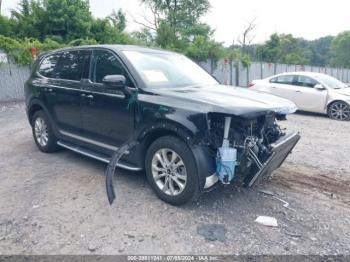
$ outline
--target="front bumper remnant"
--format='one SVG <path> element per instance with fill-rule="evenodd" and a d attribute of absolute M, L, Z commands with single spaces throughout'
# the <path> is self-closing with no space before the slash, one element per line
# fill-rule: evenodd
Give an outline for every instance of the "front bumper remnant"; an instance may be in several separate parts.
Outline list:
<path fill-rule="evenodd" d="M 261 178 L 266 175 L 270 174 L 278 168 L 279 168 L 300 139 L 300 135 L 297 131 L 293 133 L 289 134 L 282 137 L 274 143 L 270 145 L 272 149 L 271 148 L 272 153 L 268 160 L 264 163 L 259 171 L 255 175 L 244 181 L 247 187 L 251 187 Z"/>

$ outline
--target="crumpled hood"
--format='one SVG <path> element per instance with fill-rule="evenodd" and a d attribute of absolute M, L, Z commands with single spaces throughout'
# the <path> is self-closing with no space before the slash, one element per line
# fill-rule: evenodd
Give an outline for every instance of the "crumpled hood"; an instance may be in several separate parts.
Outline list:
<path fill-rule="evenodd" d="M 208 107 L 208 112 L 218 112 L 237 115 L 256 114 L 269 111 L 273 111 L 279 114 L 289 114 L 294 113 L 297 109 L 296 105 L 292 102 L 286 99 L 254 90 L 243 88 L 230 86 L 216 85 L 210 86 L 195 86 L 180 88 L 158 88 L 151 91 L 163 97 L 168 96 L 182 100 L 186 100 L 188 103 L 192 103 L 193 109 L 199 108 Z"/>

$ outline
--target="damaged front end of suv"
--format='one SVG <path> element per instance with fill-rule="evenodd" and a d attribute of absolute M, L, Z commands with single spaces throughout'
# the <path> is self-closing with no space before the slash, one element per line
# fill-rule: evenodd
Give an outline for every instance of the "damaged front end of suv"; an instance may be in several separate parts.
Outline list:
<path fill-rule="evenodd" d="M 274 96 L 236 87 L 218 86 L 202 86 L 168 89 L 162 88 L 152 89 L 150 93 L 139 94 L 139 100 L 142 111 L 140 118 L 141 133 L 146 135 L 155 130 L 164 128 L 177 133 L 182 139 L 187 141 L 193 152 L 200 175 L 205 180 L 202 184 L 204 191 L 208 191 L 219 181 L 224 184 L 230 184 L 239 179 L 245 186 L 250 187 L 262 177 L 270 174 L 280 166 L 300 139 L 299 133 L 295 132 L 287 133 L 280 127 L 278 122 L 286 120 L 287 115 L 294 113 L 297 109 L 294 103 L 288 100 Z"/>
<path fill-rule="evenodd" d="M 219 113 L 209 113 L 208 116 L 210 147 L 216 154 L 216 174 L 219 180 L 224 184 L 230 184 L 236 177 L 241 180 L 245 186 L 250 187 L 257 182 L 260 177 L 270 174 L 282 164 L 285 159 L 294 147 L 300 138 L 299 133 L 294 133 L 286 134 L 277 123 L 277 120 L 285 120 L 285 115 L 276 114 L 275 112 L 267 112 L 267 113 L 256 117 L 250 118 Z"/>

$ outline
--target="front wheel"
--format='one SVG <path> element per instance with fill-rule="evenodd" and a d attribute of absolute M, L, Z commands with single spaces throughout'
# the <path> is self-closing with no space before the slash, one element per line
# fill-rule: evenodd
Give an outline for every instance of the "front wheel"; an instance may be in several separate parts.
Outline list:
<path fill-rule="evenodd" d="M 158 139 L 150 146 L 146 154 L 145 162 L 145 166 L 147 178 L 153 190 L 160 199 L 173 205 L 181 205 L 197 198 L 199 194 L 199 182 L 197 169 L 192 151 L 185 142 L 178 138 L 173 136 L 166 136 Z"/>
<path fill-rule="evenodd" d="M 343 121 L 348 120 L 350 120 L 350 106 L 346 102 L 340 101 L 339 101 L 332 103 L 329 107 L 328 112 L 328 116 L 332 119 Z"/>

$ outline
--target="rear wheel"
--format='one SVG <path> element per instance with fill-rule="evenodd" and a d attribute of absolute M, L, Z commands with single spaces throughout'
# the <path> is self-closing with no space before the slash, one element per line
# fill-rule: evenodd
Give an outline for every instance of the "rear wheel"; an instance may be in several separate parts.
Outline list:
<path fill-rule="evenodd" d="M 153 190 L 160 199 L 173 205 L 181 205 L 197 198 L 199 193 L 199 183 L 196 164 L 193 154 L 189 147 L 181 139 L 171 136 L 166 136 L 158 139 L 150 146 L 146 154 L 145 165 L 147 178 Z"/>
<path fill-rule="evenodd" d="M 33 116 L 31 126 L 32 124 L 32 131 L 35 143 L 40 150 L 47 153 L 54 152 L 58 150 L 57 139 L 54 133 L 46 115 L 43 111 L 36 111 Z"/>
<path fill-rule="evenodd" d="M 350 106 L 346 102 L 340 101 L 339 101 L 332 103 L 329 107 L 328 112 L 328 116 L 332 119 L 343 121 L 348 120 L 350 120 Z"/>

